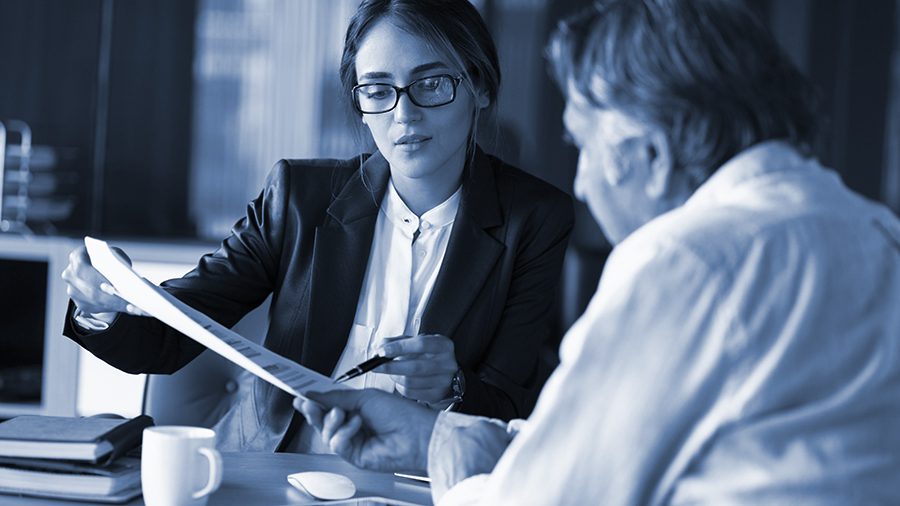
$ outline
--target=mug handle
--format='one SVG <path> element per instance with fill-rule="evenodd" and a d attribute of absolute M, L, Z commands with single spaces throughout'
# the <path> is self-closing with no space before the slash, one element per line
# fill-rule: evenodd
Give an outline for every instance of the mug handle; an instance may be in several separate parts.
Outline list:
<path fill-rule="evenodd" d="M 197 451 L 207 459 L 209 466 L 209 478 L 207 484 L 200 490 L 192 494 L 192 499 L 199 499 L 217 490 L 221 484 L 223 467 L 221 455 L 217 450 L 205 447 L 201 447 Z"/>

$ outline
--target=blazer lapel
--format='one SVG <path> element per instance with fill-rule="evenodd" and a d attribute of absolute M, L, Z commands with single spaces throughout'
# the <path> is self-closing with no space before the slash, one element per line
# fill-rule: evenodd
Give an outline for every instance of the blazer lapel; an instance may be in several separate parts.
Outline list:
<path fill-rule="evenodd" d="M 478 294 L 505 247 L 501 241 L 493 237 L 488 230 L 503 224 L 492 165 L 484 153 L 477 148 L 474 161 L 466 177 L 460 207 L 457 213 L 443 262 L 425 310 L 420 328 L 420 333 L 439 333 L 452 335 Z"/>
<path fill-rule="evenodd" d="M 377 151 L 363 163 L 361 170 L 352 176 L 328 209 L 328 216 L 316 230 L 312 263 L 312 276 L 309 309 L 301 363 L 329 376 L 346 344 L 355 313 L 372 243 L 377 216 L 389 176 L 388 163 Z"/>

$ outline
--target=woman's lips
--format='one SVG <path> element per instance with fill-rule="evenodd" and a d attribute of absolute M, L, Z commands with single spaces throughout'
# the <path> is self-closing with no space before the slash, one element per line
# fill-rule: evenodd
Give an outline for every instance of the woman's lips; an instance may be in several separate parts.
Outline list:
<path fill-rule="evenodd" d="M 421 148 L 425 143 L 431 139 L 431 137 L 417 134 L 409 134 L 398 138 L 395 142 L 395 146 L 400 149 L 409 151 L 413 151 Z"/>

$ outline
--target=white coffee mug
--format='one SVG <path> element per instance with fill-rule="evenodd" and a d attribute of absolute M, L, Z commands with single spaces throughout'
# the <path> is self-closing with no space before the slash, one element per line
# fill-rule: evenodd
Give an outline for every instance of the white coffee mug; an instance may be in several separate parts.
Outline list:
<path fill-rule="evenodd" d="M 220 453 L 215 449 L 216 435 L 213 430 L 199 427 L 179 426 L 156 426 L 144 429 L 142 442 L 141 477 L 144 502 L 147 506 L 202 506 L 206 504 L 208 495 L 217 490 L 221 483 L 223 467 Z"/>

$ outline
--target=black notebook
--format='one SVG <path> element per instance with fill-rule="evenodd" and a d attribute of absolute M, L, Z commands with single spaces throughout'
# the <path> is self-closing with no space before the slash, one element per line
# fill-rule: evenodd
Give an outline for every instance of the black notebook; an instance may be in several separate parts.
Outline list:
<path fill-rule="evenodd" d="M 108 462 L 140 445 L 143 429 L 153 424 L 152 418 L 142 415 L 132 419 L 99 417 L 63 417 L 32 415 L 23 415 L 0 423 L 0 456 L 81 461 L 94 463 L 101 462 Z"/>

